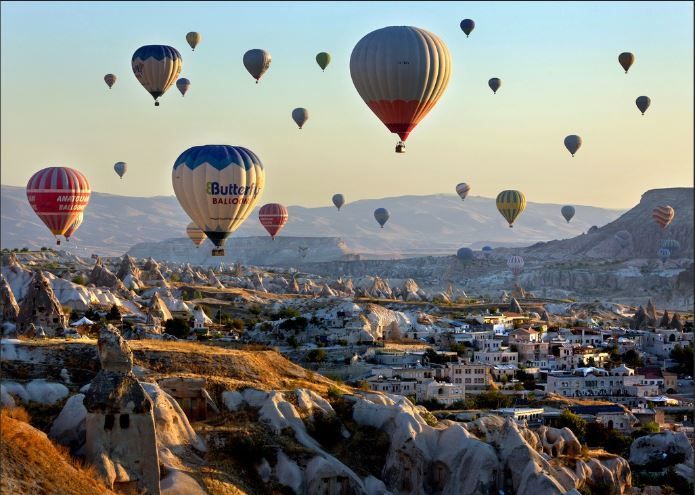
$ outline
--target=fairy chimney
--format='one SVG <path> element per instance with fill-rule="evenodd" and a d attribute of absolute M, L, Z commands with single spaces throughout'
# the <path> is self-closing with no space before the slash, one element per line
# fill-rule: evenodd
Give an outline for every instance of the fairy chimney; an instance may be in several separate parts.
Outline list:
<path fill-rule="evenodd" d="M 17 319 L 17 330 L 20 335 L 29 330 L 29 325 L 33 323 L 38 328 L 42 328 L 48 337 L 52 337 L 61 332 L 68 322 L 68 315 L 65 315 L 62 307 L 54 293 L 50 282 L 39 269 L 33 275 L 28 287 L 27 292 L 22 302 Z"/>
<path fill-rule="evenodd" d="M 9 284 L 4 276 L 0 274 L 0 292 L 1 318 L 1 322 L 16 322 L 19 314 L 19 308 L 10 285 Z"/>

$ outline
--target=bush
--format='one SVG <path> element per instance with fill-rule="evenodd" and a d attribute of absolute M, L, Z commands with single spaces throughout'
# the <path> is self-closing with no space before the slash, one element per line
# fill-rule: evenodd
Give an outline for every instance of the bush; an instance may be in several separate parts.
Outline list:
<path fill-rule="evenodd" d="M 495 409 L 509 407 L 513 404 L 513 397 L 505 395 L 500 392 L 495 390 L 481 392 L 481 393 L 474 396 L 475 406 L 476 408 L 485 409 Z"/>
<path fill-rule="evenodd" d="M 342 438 L 341 429 L 342 431 L 342 425 L 335 413 L 327 414 L 322 411 L 317 411 L 307 426 L 308 433 L 322 445 L 327 448 L 331 448 L 337 444 Z"/>
<path fill-rule="evenodd" d="M 671 359 L 672 359 L 678 363 L 675 370 L 677 373 L 686 374 L 692 374 L 694 365 L 693 346 L 691 345 L 684 347 L 679 344 L 676 344 L 670 354 Z"/>
<path fill-rule="evenodd" d="M 578 415 L 565 408 L 558 418 L 556 424 L 558 428 L 568 427 L 580 441 L 585 437 L 587 422 Z"/>
<path fill-rule="evenodd" d="M 190 329 L 189 325 L 187 321 L 181 318 L 174 318 L 165 322 L 165 327 L 164 332 L 168 334 L 182 339 L 187 337 L 190 333 Z"/>
<path fill-rule="evenodd" d="M 122 317 L 119 309 L 114 303 L 110 309 L 106 317 L 107 321 L 120 321 Z"/>
<path fill-rule="evenodd" d="M 72 282 L 76 284 L 85 286 L 87 283 L 87 279 L 82 275 L 76 275 L 76 276 L 72 278 Z"/>
<path fill-rule="evenodd" d="M 283 330 L 294 330 L 295 332 L 302 331 L 306 329 L 308 325 L 308 320 L 304 317 L 299 316 L 294 318 L 288 319 L 279 324 L 279 328 Z"/>
<path fill-rule="evenodd" d="M 307 361 L 314 363 L 320 363 L 326 361 L 326 352 L 322 349 L 313 349 L 308 352 L 306 357 Z"/>
<path fill-rule="evenodd" d="M 329 399 L 335 400 L 340 399 L 344 395 L 342 391 L 333 385 L 329 387 L 328 391 L 328 395 Z"/>
<path fill-rule="evenodd" d="M 244 321 L 240 319 L 236 318 L 232 319 L 231 319 L 230 323 L 231 327 L 237 330 L 243 330 L 244 328 Z"/>
<path fill-rule="evenodd" d="M 300 315 L 299 311 L 293 308 L 282 308 L 275 316 L 277 317 L 273 319 L 281 319 L 286 318 L 291 319 L 299 317 Z"/>

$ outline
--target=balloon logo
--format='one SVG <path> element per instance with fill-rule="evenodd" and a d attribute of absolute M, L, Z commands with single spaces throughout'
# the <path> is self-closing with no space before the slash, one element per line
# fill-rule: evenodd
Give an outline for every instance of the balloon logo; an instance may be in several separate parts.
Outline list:
<path fill-rule="evenodd" d="M 282 205 L 274 203 L 267 204 L 260 208 L 259 213 L 259 221 L 268 232 L 273 240 L 277 234 L 284 226 L 288 220 L 288 210 Z"/>
<path fill-rule="evenodd" d="M 526 200 L 524 194 L 519 191 L 513 190 L 505 190 L 498 194 L 496 201 L 496 205 L 498 210 L 508 223 L 511 229 L 515 220 L 524 210 L 526 206 Z"/>

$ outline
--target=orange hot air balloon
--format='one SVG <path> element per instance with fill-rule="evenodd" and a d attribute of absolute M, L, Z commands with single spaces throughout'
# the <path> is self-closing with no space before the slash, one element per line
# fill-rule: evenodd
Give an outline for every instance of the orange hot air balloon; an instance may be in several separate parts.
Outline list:
<path fill-rule="evenodd" d="M 77 218 L 64 234 L 66 241 L 69 241 L 69 239 L 72 235 L 79 227 L 82 224 L 84 215 L 80 213 Z"/>
<path fill-rule="evenodd" d="M 660 205 L 653 209 L 652 216 L 654 220 L 661 228 L 661 229 L 665 229 L 672 221 L 675 215 L 675 210 L 671 206 L 667 205 Z"/>
<path fill-rule="evenodd" d="M 89 182 L 82 173 L 74 169 L 66 167 L 49 167 L 39 171 L 30 178 L 26 188 L 27 197 L 31 206 L 39 217 L 54 235 L 59 246 L 61 241 L 56 236 L 63 235 L 68 231 L 83 212 L 89 201 L 91 193 Z"/>
<path fill-rule="evenodd" d="M 187 227 L 186 230 L 187 235 L 191 241 L 195 244 L 197 248 L 204 242 L 207 236 L 194 222 L 190 222 Z"/>
<path fill-rule="evenodd" d="M 284 226 L 287 222 L 288 218 L 288 211 L 283 205 L 273 203 L 267 204 L 260 208 L 259 213 L 259 218 L 260 222 L 268 232 L 273 240 L 277 234 Z"/>

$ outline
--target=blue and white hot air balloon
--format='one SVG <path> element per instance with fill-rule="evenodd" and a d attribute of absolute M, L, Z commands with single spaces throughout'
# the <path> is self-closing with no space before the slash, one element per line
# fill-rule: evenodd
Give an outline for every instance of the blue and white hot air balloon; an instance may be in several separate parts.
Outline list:
<path fill-rule="evenodd" d="M 383 208 L 377 208 L 374 212 L 374 217 L 380 225 L 382 229 L 388 220 L 390 216 L 390 214 L 387 209 Z"/>
<path fill-rule="evenodd" d="M 132 57 L 131 63 L 133 71 L 136 77 L 145 89 L 151 94 L 155 101 L 155 106 L 159 106 L 157 99 L 165 93 L 176 81 L 182 69 L 183 60 L 179 52 L 174 47 L 163 45 L 145 45 L 136 50 Z"/>
<path fill-rule="evenodd" d="M 249 149 L 237 146 L 221 145 L 206 145 L 189 148 L 180 155 L 173 166 L 172 181 L 175 194 L 179 202 L 190 218 L 207 236 L 215 246 L 212 252 L 212 256 L 224 256 L 223 246 L 226 238 L 239 228 L 250 214 L 261 197 L 265 181 L 264 167 L 258 156 Z"/>
<path fill-rule="evenodd" d="M 494 249 L 490 246 L 487 245 L 482 248 L 482 251 L 486 259 L 489 258 L 490 254 L 493 250 Z"/>
<path fill-rule="evenodd" d="M 657 255 L 661 261 L 663 263 L 664 263 L 669 259 L 671 252 L 669 249 L 661 247 L 657 252 Z"/>

